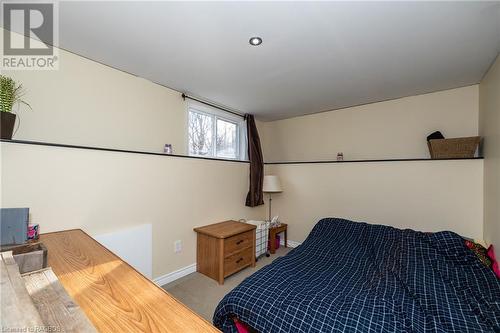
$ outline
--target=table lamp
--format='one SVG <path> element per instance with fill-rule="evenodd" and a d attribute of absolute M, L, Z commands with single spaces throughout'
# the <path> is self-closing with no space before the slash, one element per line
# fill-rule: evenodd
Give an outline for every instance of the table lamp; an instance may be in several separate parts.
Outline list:
<path fill-rule="evenodd" d="M 263 187 L 263 192 L 269 194 L 269 221 L 271 221 L 272 193 L 279 193 L 283 191 L 281 185 L 281 183 L 278 177 L 279 176 L 271 175 L 266 175 L 268 176 L 264 176 Z"/>

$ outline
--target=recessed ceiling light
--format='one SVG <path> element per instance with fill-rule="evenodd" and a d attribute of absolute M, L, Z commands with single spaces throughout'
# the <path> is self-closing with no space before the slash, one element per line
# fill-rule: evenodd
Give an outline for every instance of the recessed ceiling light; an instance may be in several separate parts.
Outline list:
<path fill-rule="evenodd" d="M 257 46 L 261 44 L 262 42 L 262 38 L 258 37 L 251 37 L 249 40 L 250 45 L 255 46 Z"/>

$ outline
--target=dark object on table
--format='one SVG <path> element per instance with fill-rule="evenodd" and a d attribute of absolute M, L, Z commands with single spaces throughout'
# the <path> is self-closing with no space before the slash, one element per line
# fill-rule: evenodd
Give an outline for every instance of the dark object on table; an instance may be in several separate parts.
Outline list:
<path fill-rule="evenodd" d="M 19 246 L 12 249 L 12 254 L 14 259 L 19 267 L 19 270 L 21 274 L 38 270 L 40 270 L 47 267 L 47 250 L 43 243 L 32 243 Z"/>
<path fill-rule="evenodd" d="M 433 139 L 428 141 L 428 145 L 430 153 L 432 159 L 462 158 L 473 158 L 478 147 L 480 142 L 480 138 L 478 135 L 474 137 L 455 138 L 447 139 Z"/>
<path fill-rule="evenodd" d="M 428 234 L 411 230 L 402 230 L 390 227 L 329 218 L 320 221 L 301 245 L 256 272 L 225 296 L 216 309 L 213 320 L 214 324 L 224 332 L 236 332 L 233 316 L 260 332 L 284 333 L 289 332 L 347 332 L 351 333 L 448 332 L 500 332 L 500 279 L 467 248 L 462 237 L 450 231 Z"/>
<path fill-rule="evenodd" d="M 29 208 L 0 208 L 0 231 L 1 235 L 0 246 L 8 245 L 12 245 L 23 244 L 27 241 L 27 230 L 28 224 Z"/>
<path fill-rule="evenodd" d="M 443 139 L 445 138 L 440 131 L 436 131 L 427 136 L 427 141 L 433 140 L 436 139 Z"/>

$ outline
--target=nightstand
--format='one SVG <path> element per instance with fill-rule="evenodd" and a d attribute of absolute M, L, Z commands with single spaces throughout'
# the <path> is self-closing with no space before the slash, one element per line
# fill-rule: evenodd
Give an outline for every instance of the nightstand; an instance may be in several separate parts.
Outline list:
<path fill-rule="evenodd" d="M 226 221 L 201 227 L 193 228 L 197 233 L 197 271 L 217 281 L 222 285 L 226 277 L 239 271 L 249 266 L 255 267 L 255 245 L 256 247 L 255 232 L 256 226 L 254 225 L 235 221 Z"/>
<path fill-rule="evenodd" d="M 284 232 L 284 246 L 287 247 L 287 224 L 283 223 L 282 222 L 279 226 L 275 227 L 271 227 L 269 230 L 270 250 L 270 254 L 275 254 L 276 250 L 275 247 L 275 243 L 276 235 L 282 232 Z"/>

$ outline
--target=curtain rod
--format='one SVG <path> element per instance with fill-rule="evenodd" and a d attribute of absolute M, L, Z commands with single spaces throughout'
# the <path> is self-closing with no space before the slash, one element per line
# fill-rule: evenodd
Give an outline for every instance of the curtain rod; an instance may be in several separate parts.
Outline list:
<path fill-rule="evenodd" d="M 245 116 L 241 114 L 222 107 L 216 105 L 202 100 L 196 98 L 185 94 L 186 93 L 182 93 L 182 95 L 181 95 L 184 100 L 187 98 L 201 103 L 218 109 L 232 114 L 238 116 L 242 118 L 245 118 Z"/>

